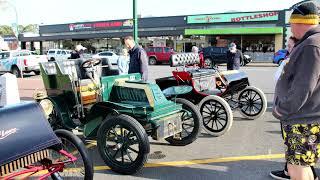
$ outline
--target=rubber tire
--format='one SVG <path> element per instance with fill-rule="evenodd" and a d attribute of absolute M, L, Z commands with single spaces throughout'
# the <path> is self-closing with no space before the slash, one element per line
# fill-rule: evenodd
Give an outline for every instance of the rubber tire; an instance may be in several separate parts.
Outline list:
<path fill-rule="evenodd" d="M 215 101 L 224 107 L 225 110 L 227 115 L 227 124 L 225 128 L 222 131 L 218 132 L 213 132 L 206 128 L 204 124 L 203 125 L 205 131 L 209 134 L 215 137 L 218 137 L 223 135 L 228 132 L 231 128 L 233 123 L 233 113 L 228 103 L 222 98 L 218 96 L 214 95 L 209 95 L 211 96 L 206 96 L 206 97 L 202 99 L 198 105 L 200 112 L 200 113 L 202 116 L 201 109 L 203 105 L 206 101 L 211 101 L 209 100 Z M 204 123 L 204 120 L 201 122 Z"/>
<path fill-rule="evenodd" d="M 114 116 L 110 116 L 106 118 L 100 127 L 98 131 L 97 140 L 97 144 L 100 155 L 106 164 L 110 167 L 112 171 L 122 174 L 129 175 L 134 174 L 141 170 L 146 162 L 150 151 L 150 144 L 148 138 L 148 136 L 145 131 L 141 124 L 136 120 L 130 116 L 121 114 L 121 115 Z M 105 152 L 104 150 L 104 146 L 106 142 L 106 133 L 108 129 L 109 128 L 114 126 L 115 125 L 121 125 L 124 127 L 132 129 L 135 133 L 136 136 L 140 139 L 139 146 L 139 154 L 135 161 L 132 165 L 127 168 L 124 168 L 115 164 Z"/>
<path fill-rule="evenodd" d="M 259 94 L 262 100 L 262 109 L 260 113 L 254 116 L 249 116 L 245 114 L 240 110 L 242 109 L 239 109 L 240 114 L 244 117 L 248 119 L 255 120 L 253 119 L 257 119 L 262 116 L 265 112 L 267 108 L 267 100 L 265 95 L 261 89 L 260 91 L 260 89 L 253 86 L 249 86 L 247 87 L 239 93 L 238 99 L 238 101 L 240 97 L 243 92 L 249 89 L 254 91 Z"/>
<path fill-rule="evenodd" d="M 66 139 L 72 143 L 76 147 L 80 154 L 82 158 L 84 164 L 85 172 L 85 180 L 92 180 L 94 172 L 92 159 L 90 157 L 87 149 L 81 139 L 69 131 L 61 129 L 54 131 L 55 133 L 59 138 L 62 137 Z"/>
<path fill-rule="evenodd" d="M 177 98 L 176 101 L 176 103 L 182 104 L 182 108 L 192 112 L 193 116 L 196 116 L 196 118 L 194 118 L 194 127 L 190 135 L 181 139 L 181 140 L 174 139 L 173 136 L 169 137 L 164 140 L 168 141 L 171 145 L 180 146 L 184 146 L 190 144 L 196 140 L 201 132 L 200 130 L 201 128 L 201 121 L 202 117 L 197 107 L 191 102 L 185 99 Z"/>
<path fill-rule="evenodd" d="M 55 58 L 51 57 L 49 61 L 55 61 Z"/>
<path fill-rule="evenodd" d="M 11 73 L 17 77 L 18 78 L 22 77 L 21 76 L 21 71 L 17 68 L 19 67 L 14 66 L 13 68 L 12 66 Z"/>
<path fill-rule="evenodd" d="M 205 64 L 207 67 L 208 68 L 212 68 L 214 65 L 213 60 L 210 58 L 205 58 L 204 60 Z M 209 66 L 207 66 L 207 61 L 210 61 Z"/>
<path fill-rule="evenodd" d="M 157 63 L 157 61 L 155 57 L 150 57 L 149 60 L 149 65 L 156 65 Z"/>
<path fill-rule="evenodd" d="M 40 75 L 40 71 L 32 71 L 36 74 L 34 75 Z"/>

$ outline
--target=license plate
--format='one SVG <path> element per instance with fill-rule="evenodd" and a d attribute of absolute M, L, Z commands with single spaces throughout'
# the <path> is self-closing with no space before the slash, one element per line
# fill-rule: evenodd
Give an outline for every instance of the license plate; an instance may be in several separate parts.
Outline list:
<path fill-rule="evenodd" d="M 159 125 L 160 125 L 157 130 L 157 139 L 164 139 L 168 137 L 173 136 L 178 133 L 182 132 L 181 114 L 182 113 L 176 113 L 176 114 L 168 116 L 163 118 L 158 121 Z"/>

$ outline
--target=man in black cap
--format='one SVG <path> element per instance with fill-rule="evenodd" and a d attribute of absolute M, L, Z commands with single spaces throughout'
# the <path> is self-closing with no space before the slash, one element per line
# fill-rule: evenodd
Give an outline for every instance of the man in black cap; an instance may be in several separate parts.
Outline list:
<path fill-rule="evenodd" d="M 276 85 L 273 109 L 273 115 L 281 121 L 284 141 L 286 148 L 285 156 L 287 164 L 288 171 L 274 171 L 269 174 L 276 179 L 312 180 L 317 178 L 315 173 L 313 167 L 320 157 L 320 71 L 320 33 L 318 9 L 314 3 L 310 2 L 306 2 L 299 5 L 294 8 L 290 18 L 291 29 L 293 36 L 299 40 L 295 45 L 290 56 L 290 60 L 284 68 L 284 71 L 278 80 Z"/>

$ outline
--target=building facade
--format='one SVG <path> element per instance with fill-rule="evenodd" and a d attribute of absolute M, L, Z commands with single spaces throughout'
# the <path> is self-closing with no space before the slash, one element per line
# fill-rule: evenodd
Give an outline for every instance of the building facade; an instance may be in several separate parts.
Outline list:
<path fill-rule="evenodd" d="M 190 52 L 193 45 L 200 47 L 213 46 L 224 47 L 234 41 L 243 52 L 251 55 L 256 60 L 271 60 L 274 52 L 284 47 L 286 35 L 285 33 L 286 27 L 286 11 L 262 11 L 260 12 L 250 12 L 228 13 L 180 16 L 140 18 L 138 22 L 139 42 L 143 47 L 154 46 L 167 46 L 171 47 L 178 52 Z M 89 52 L 93 53 L 111 49 L 117 51 L 122 48 L 121 38 L 128 35 L 132 35 L 133 31 L 133 21 L 128 19 L 118 20 L 90 22 L 50 25 L 39 26 L 39 36 L 31 37 L 20 35 L 19 39 L 22 43 L 22 48 L 25 47 L 26 42 L 40 42 L 40 49 L 44 52 L 51 48 L 63 48 L 72 49 L 76 44 L 80 43 L 88 48 Z"/>

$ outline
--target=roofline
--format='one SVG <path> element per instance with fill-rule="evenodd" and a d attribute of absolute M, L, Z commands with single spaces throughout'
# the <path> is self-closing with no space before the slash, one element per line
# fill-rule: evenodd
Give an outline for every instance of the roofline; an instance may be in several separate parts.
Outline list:
<path fill-rule="evenodd" d="M 276 10 L 260 11 L 250 11 L 238 12 L 240 11 L 235 12 L 231 12 L 215 13 L 196 14 L 183 15 L 171 16 L 161 16 L 151 17 L 147 17 L 137 18 L 140 19 L 145 19 L 158 18 L 162 18 L 179 17 L 197 16 L 210 15 L 220 15 L 229 14 L 246 13 L 255 13 L 262 12 L 260 13 L 267 12 L 280 12 L 286 10 L 284 9 L 280 10 Z M 43 25 L 39 25 L 39 27 L 42 26 L 47 26 L 64 25 L 74 24 L 87 23 L 103 22 L 110 21 L 123 21 L 132 19 L 133 18 L 129 18 L 125 19 L 120 19 L 106 20 L 90 21 L 74 22 L 58 24 L 51 24 Z"/>

